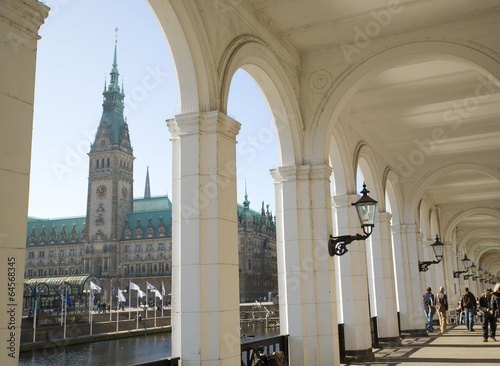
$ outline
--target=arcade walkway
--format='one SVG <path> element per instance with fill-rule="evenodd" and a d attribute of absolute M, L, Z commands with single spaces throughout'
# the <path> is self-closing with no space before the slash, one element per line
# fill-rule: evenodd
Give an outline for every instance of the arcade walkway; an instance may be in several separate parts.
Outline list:
<path fill-rule="evenodd" d="M 474 332 L 469 332 L 464 325 L 459 325 L 454 327 L 450 327 L 447 334 L 442 335 L 437 331 L 427 337 L 413 338 L 404 338 L 402 347 L 392 348 L 388 347 L 374 350 L 375 357 L 375 361 L 362 363 L 352 363 L 348 365 L 409 366 L 438 366 L 453 365 L 455 366 L 477 364 L 478 365 L 500 365 L 500 335 L 496 342 L 490 341 L 486 343 L 482 342 L 482 333 L 481 324 L 476 324 Z"/>

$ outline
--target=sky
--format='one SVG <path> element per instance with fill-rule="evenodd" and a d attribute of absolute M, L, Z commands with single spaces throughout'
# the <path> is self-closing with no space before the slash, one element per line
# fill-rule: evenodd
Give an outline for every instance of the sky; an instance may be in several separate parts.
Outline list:
<path fill-rule="evenodd" d="M 89 3 L 83 0 L 45 0 L 45 4 L 51 8 L 49 16 L 40 29 L 41 38 L 38 42 L 30 185 L 29 217 L 56 218 L 86 215 L 88 180 L 88 153 L 102 114 L 102 92 L 112 67 L 116 26 L 118 39 L 117 48 L 118 69 L 125 89 L 125 111 L 135 158 L 134 167 L 134 198 L 144 197 L 146 170 L 149 165 L 152 196 L 168 194 L 172 199 L 172 155 L 171 136 L 165 121 L 179 113 L 179 104 L 176 75 L 167 43 L 151 9 L 145 0 L 109 0 Z M 263 200 L 274 213 L 274 185 L 269 170 L 278 167 L 277 144 L 267 104 L 257 85 L 245 71 L 239 70 L 234 76 L 229 93 L 228 114 L 242 124 L 237 140 L 238 202 L 243 203 L 246 178 L 251 209 L 259 210 Z M 253 143 L 258 138 L 259 144 Z"/>

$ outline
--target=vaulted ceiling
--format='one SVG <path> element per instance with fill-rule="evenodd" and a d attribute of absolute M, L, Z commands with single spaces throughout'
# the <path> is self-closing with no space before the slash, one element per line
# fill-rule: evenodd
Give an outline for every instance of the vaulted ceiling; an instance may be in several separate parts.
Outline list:
<path fill-rule="evenodd" d="M 421 55 L 379 73 L 357 90 L 343 112 L 351 127 L 393 167 L 403 166 L 405 162 L 422 176 L 454 164 L 456 168 L 428 183 L 423 195 L 439 209 L 442 227 L 452 224 L 458 228 L 458 239 L 466 242 L 455 244 L 462 246 L 469 256 L 489 266 L 495 275 L 500 273 L 500 143 L 500 83 L 489 78 L 485 71 L 459 57 L 446 59 L 432 55 Z M 500 2 L 493 0 L 478 1 L 458 0 L 410 0 L 404 1 L 370 0 L 250 0 L 256 15 L 261 22 L 285 39 L 303 55 L 338 46 L 343 42 L 352 43 L 356 28 L 362 30 L 377 16 L 380 27 L 372 29 L 377 37 L 390 37 L 401 32 L 415 32 L 424 27 L 438 26 L 448 22 L 500 11 Z M 410 173 L 406 179 L 414 179 Z"/>

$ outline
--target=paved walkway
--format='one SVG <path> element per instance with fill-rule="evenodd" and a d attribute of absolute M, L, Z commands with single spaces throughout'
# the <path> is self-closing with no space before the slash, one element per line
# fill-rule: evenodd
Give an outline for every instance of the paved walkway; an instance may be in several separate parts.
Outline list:
<path fill-rule="evenodd" d="M 375 361 L 363 363 L 352 363 L 349 365 L 367 365 L 390 366 L 402 365 L 411 366 L 448 366 L 452 365 L 456 366 L 469 365 L 500 365 L 500 332 L 496 342 L 489 340 L 483 343 L 481 324 L 475 324 L 474 332 L 468 331 L 465 325 L 460 325 L 448 328 L 448 333 L 443 335 L 439 333 L 437 326 L 435 331 L 426 337 L 412 338 L 404 338 L 402 347 L 392 348 L 374 349 Z M 498 330 L 500 331 L 500 324 L 498 324 Z"/>

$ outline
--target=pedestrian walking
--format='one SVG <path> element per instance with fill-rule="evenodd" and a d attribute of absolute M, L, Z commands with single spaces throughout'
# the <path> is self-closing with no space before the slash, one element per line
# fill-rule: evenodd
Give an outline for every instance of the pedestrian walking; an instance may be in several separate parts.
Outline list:
<path fill-rule="evenodd" d="M 497 283 L 494 288 L 491 297 L 491 307 L 494 318 L 496 319 L 500 318 L 500 283 Z"/>
<path fill-rule="evenodd" d="M 427 287 L 426 292 L 425 294 L 424 292 L 423 298 L 424 310 L 427 318 L 427 322 L 426 327 L 427 332 L 433 332 L 434 330 L 432 323 L 433 318 L 435 311 L 435 301 L 434 296 L 431 291 L 431 287 Z"/>
<path fill-rule="evenodd" d="M 492 292 L 491 289 L 485 289 L 484 293 L 479 299 L 479 308 L 483 314 L 483 322 L 482 326 L 483 334 L 483 342 L 488 342 L 488 336 L 494 341 L 496 341 L 496 327 L 497 329 L 496 319 L 493 314 L 491 303 L 491 296 Z M 487 331 L 489 327 L 489 332 Z"/>
<path fill-rule="evenodd" d="M 440 291 L 437 295 L 437 305 L 440 324 L 441 333 L 444 334 L 448 332 L 446 330 L 447 320 L 448 300 L 445 291 L 444 286 L 440 287 Z"/>
<path fill-rule="evenodd" d="M 460 301 L 460 308 L 464 311 L 465 319 L 466 326 L 469 331 L 474 331 L 473 327 L 474 325 L 474 313 L 477 306 L 476 300 L 472 292 L 470 292 L 468 287 L 466 287 Z"/>

